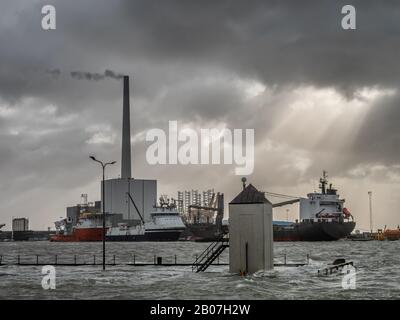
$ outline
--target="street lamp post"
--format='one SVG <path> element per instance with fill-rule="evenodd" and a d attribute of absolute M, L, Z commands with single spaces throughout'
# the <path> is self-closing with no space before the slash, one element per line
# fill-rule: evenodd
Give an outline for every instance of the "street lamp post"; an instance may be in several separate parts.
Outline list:
<path fill-rule="evenodd" d="M 370 191 L 368 192 L 369 198 L 369 206 L 370 222 L 370 231 L 372 235 L 373 232 L 373 228 L 372 211 L 372 191 Z"/>
<path fill-rule="evenodd" d="M 105 270 L 105 248 L 106 228 L 106 222 L 105 203 L 105 169 L 107 165 L 112 165 L 116 163 L 116 161 L 109 162 L 107 163 L 103 163 L 102 161 L 98 160 L 93 156 L 89 156 L 91 157 L 89 158 L 98 163 L 102 166 L 102 201 L 103 221 L 103 233 L 102 237 L 103 249 L 103 270 Z"/>

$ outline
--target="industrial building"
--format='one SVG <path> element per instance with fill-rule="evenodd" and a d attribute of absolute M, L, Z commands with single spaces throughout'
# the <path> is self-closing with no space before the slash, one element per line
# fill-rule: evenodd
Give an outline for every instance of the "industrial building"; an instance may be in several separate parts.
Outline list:
<path fill-rule="evenodd" d="M 146 222 L 151 220 L 150 213 L 157 201 L 157 180 L 137 179 L 132 177 L 131 160 L 131 146 L 130 123 L 130 107 L 129 84 L 129 77 L 124 75 L 123 84 L 123 104 L 122 139 L 121 170 L 121 178 L 109 179 L 105 181 L 105 200 L 105 211 L 109 214 L 122 214 L 123 219 L 131 221 L 139 220 L 141 215 Z M 137 210 L 141 211 L 138 214 Z"/>
<path fill-rule="evenodd" d="M 29 229 L 29 219 L 27 218 L 14 218 L 12 221 L 12 231 L 17 232 L 24 231 L 28 231 Z"/>

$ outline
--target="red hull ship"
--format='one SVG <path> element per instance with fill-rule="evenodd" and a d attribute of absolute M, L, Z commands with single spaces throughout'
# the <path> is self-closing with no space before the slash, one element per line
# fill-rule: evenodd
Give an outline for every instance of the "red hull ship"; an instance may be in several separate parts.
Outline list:
<path fill-rule="evenodd" d="M 57 233 L 50 238 L 50 241 L 57 242 L 77 242 L 84 241 L 88 242 L 93 241 L 102 241 L 103 237 L 102 216 L 101 214 L 83 213 L 80 217 L 76 226 L 72 226 L 72 221 L 65 219 L 55 222 Z"/>
<path fill-rule="evenodd" d="M 53 235 L 50 239 L 50 241 L 57 242 L 68 242 L 91 241 L 102 241 L 103 237 L 103 228 L 101 227 L 94 227 L 92 228 L 75 228 L 72 233 L 73 234 L 57 234 Z"/>

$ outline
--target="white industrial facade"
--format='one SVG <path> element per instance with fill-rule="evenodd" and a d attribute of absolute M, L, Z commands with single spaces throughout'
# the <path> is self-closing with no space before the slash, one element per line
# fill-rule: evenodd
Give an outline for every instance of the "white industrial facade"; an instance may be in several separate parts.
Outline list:
<path fill-rule="evenodd" d="M 113 214 L 123 214 L 123 219 L 130 220 L 139 220 L 140 218 L 128 195 L 128 192 L 133 199 L 138 209 L 146 222 L 151 220 L 150 214 L 157 200 L 157 180 L 149 180 L 128 178 L 123 179 L 120 178 L 116 179 L 110 179 L 105 181 L 105 212 Z"/>

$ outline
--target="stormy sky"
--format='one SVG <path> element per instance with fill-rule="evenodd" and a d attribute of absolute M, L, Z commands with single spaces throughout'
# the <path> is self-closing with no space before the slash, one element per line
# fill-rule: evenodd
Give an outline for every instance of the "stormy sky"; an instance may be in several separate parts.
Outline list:
<path fill-rule="evenodd" d="M 152 128 L 168 128 L 168 120 L 178 120 L 178 127 L 246 129 L 255 129 L 255 171 L 246 178 L 261 190 L 301 196 L 318 188 L 318 178 L 324 168 L 358 222 L 357 229 L 369 230 L 368 191 L 373 191 L 374 228 L 395 227 L 399 224 L 400 140 L 400 64 L 398 60 L 400 53 L 400 3 L 396 1 L 211 1 L 109 1 L 103 0 L 63 1 L 3 0 L 0 5 L 0 222 L 10 226 L 12 217 L 29 216 L 31 228 L 42 229 L 53 225 L 54 221 L 65 215 L 65 207 L 80 202 L 81 193 L 89 193 L 89 202 L 100 198 L 100 169 L 87 159 L 91 153 L 102 159 L 120 161 L 122 106 L 122 73 L 131 76 L 131 111 L 134 177 L 158 179 L 158 191 L 175 197 L 177 190 L 213 188 L 224 193 L 228 202 L 240 191 L 241 183 L 232 165 L 167 165 L 151 166 L 146 163 L 145 153 L 149 143 L 145 141 L 146 131 Z M 341 7 L 346 4 L 354 4 L 357 14 L 357 30 L 341 29 Z M 56 30 L 44 31 L 41 27 L 41 7 L 50 3 L 56 7 Z M 119 165 L 107 171 L 107 177 L 118 177 Z M 289 207 L 289 219 L 297 218 L 297 206 Z M 276 210 L 275 219 L 286 219 L 286 210 Z"/>

